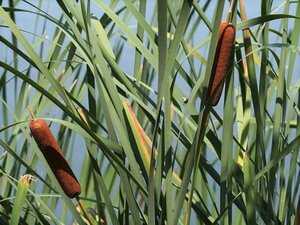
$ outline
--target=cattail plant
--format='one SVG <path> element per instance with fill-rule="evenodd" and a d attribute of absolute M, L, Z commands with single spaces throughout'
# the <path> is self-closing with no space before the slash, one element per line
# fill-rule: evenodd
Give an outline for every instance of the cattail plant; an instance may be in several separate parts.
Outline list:
<path fill-rule="evenodd" d="M 32 117 L 33 118 L 29 125 L 30 130 L 32 135 L 50 167 L 59 183 L 66 195 L 70 198 L 76 198 L 79 206 L 82 210 L 84 215 L 88 221 L 90 225 L 94 225 L 91 219 L 81 201 L 79 197 L 81 192 L 81 188 L 79 183 L 77 179 L 65 158 L 63 153 L 46 122 L 42 119 L 36 119 L 31 111 L 29 110 Z"/>
<path fill-rule="evenodd" d="M 50 129 L 45 121 L 41 119 L 33 119 L 29 125 L 31 133 L 35 140 L 38 146 L 54 174 L 62 188 L 68 197 L 73 198 L 77 196 L 81 193 L 81 189 L 80 185 L 68 163 L 66 160 L 62 151 L 55 139 Z"/>
<path fill-rule="evenodd" d="M 235 38 L 235 27 L 232 23 L 228 22 L 231 15 L 231 9 L 227 16 L 227 20 L 222 22 L 220 26 L 218 37 L 217 46 L 215 54 L 214 61 L 210 78 L 207 100 L 211 98 L 211 105 L 216 106 L 219 101 L 222 91 L 224 84 L 225 77 L 229 70 L 232 66 Z"/>

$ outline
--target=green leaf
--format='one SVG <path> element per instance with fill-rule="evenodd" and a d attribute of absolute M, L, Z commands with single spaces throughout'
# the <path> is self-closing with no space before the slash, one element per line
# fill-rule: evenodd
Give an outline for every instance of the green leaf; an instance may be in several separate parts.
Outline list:
<path fill-rule="evenodd" d="M 27 174 L 27 175 L 22 176 L 19 180 L 16 192 L 15 201 L 14 199 L 14 204 L 11 216 L 10 225 L 18 225 L 22 213 L 22 209 L 25 204 L 25 201 L 28 190 L 32 179 L 32 175 Z"/>

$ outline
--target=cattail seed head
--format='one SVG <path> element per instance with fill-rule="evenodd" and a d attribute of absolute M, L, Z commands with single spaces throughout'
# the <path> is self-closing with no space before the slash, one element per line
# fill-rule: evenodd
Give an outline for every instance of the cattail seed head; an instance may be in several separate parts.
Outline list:
<path fill-rule="evenodd" d="M 219 31 L 217 46 L 215 54 L 214 61 L 212 69 L 208 91 L 208 95 L 207 100 L 214 94 L 211 105 L 214 106 L 218 103 L 221 95 L 224 84 L 224 80 L 227 73 L 232 65 L 235 37 L 235 28 L 233 24 L 224 21 L 221 24 Z"/>
<path fill-rule="evenodd" d="M 45 121 L 41 119 L 35 119 L 30 122 L 29 127 L 32 135 L 45 158 L 47 162 L 54 174 L 62 188 L 68 197 L 73 198 L 77 196 L 81 193 L 81 189 L 80 185 L 68 163 L 65 158 L 63 153 L 55 139 L 50 129 Z"/>

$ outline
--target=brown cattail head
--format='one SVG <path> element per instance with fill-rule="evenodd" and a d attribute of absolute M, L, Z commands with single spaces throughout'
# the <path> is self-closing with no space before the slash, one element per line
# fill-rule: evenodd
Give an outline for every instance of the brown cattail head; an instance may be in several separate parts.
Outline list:
<path fill-rule="evenodd" d="M 211 74 L 207 98 L 208 99 L 214 94 L 211 105 L 214 106 L 218 103 L 221 95 L 224 84 L 225 76 L 228 71 L 232 66 L 233 54 L 234 50 L 235 34 L 235 28 L 233 24 L 224 21 L 221 24 L 219 32 L 217 46 L 215 54 L 214 61 Z"/>
<path fill-rule="evenodd" d="M 47 124 L 44 120 L 40 119 L 35 119 L 30 122 L 29 127 L 32 134 L 38 146 L 45 158 L 50 167 L 57 179 L 62 188 L 68 197 L 73 198 L 77 196 L 81 193 L 81 189 L 80 185 L 68 163 L 66 160 L 62 151 L 58 145 L 52 133 Z"/>

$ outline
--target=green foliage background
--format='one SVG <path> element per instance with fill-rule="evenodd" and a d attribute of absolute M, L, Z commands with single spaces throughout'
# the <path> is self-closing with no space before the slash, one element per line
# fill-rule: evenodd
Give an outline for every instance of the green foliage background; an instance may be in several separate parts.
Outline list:
<path fill-rule="evenodd" d="M 47 121 L 77 176 L 82 187 L 81 198 L 96 225 L 101 217 L 104 224 L 295 224 L 299 194 L 299 162 L 298 157 L 300 140 L 299 105 L 299 33 L 300 1 L 255 1 L 245 0 L 245 4 L 257 9 L 258 17 L 247 18 L 247 9 L 242 0 L 234 1 L 233 19 L 237 32 L 233 73 L 227 75 L 223 96 L 217 107 L 212 108 L 204 101 L 212 67 L 220 22 L 225 19 L 230 5 L 228 1 L 166 0 L 156 1 L 138 0 L 69 0 L 45 1 L 2 1 L 0 9 L 0 60 L 0 224 L 13 224 L 11 218 L 20 218 L 19 224 L 86 224 L 85 219 L 76 207 L 77 203 L 66 196 L 54 176 L 29 132 L 28 125 L 30 118 L 27 107 L 31 109 L 38 118 L 43 118 Z M 28 190 L 18 184 L 18 179 L 25 174 L 30 174 L 35 177 Z M 22 21 L 23 14 L 31 20 Z M 28 29 L 22 27 L 25 22 Z"/>

